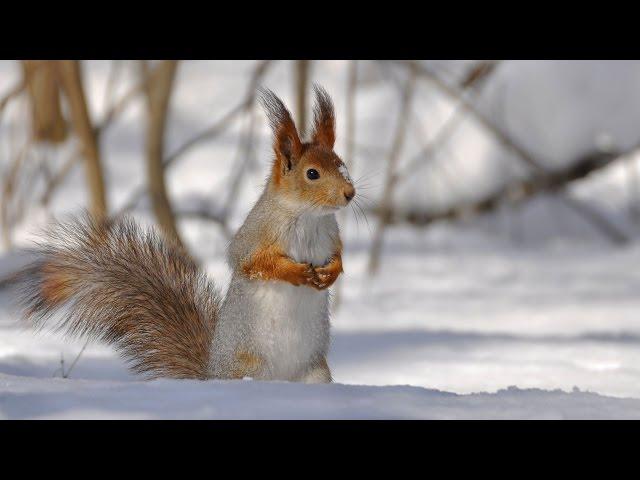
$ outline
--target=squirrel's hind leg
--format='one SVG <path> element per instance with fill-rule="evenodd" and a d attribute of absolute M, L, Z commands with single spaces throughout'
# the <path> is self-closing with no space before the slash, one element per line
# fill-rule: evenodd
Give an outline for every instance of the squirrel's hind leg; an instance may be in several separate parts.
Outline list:
<path fill-rule="evenodd" d="M 230 378 L 241 379 L 246 377 L 255 378 L 260 376 L 261 371 L 264 367 L 264 362 L 261 356 L 258 355 L 249 351 L 239 350 L 235 354 L 235 364 Z"/>
<path fill-rule="evenodd" d="M 299 381 L 306 383 L 329 383 L 333 382 L 330 370 L 325 357 L 322 357 L 321 360 L 313 364 L 309 370 L 304 374 L 302 376 Z"/>

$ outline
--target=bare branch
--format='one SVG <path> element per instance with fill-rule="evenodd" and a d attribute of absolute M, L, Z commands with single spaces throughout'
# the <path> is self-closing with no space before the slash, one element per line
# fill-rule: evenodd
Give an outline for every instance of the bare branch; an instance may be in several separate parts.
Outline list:
<path fill-rule="evenodd" d="M 6 107 L 10 102 L 12 100 L 18 97 L 22 93 L 24 92 L 25 88 L 25 84 L 24 80 L 22 80 L 19 82 L 7 92 L 4 96 L 0 98 L 0 117 L 1 117 Z"/>
<path fill-rule="evenodd" d="M 167 167 L 174 163 L 178 158 L 182 156 L 190 150 L 204 141 L 213 139 L 222 133 L 231 126 L 233 120 L 238 116 L 245 111 L 249 103 L 246 99 L 244 102 L 234 108 L 213 125 L 188 140 L 164 159 L 163 164 L 166 168 Z"/>
<path fill-rule="evenodd" d="M 402 220 L 419 225 L 427 225 L 437 221 L 453 220 L 476 214 L 492 211 L 502 204 L 507 202 L 520 203 L 542 192 L 551 192 L 557 195 L 561 194 L 563 189 L 571 183 L 585 178 L 594 172 L 603 169 L 618 159 L 623 157 L 640 148 L 640 143 L 626 153 L 622 154 L 613 152 L 597 152 L 581 157 L 565 168 L 549 173 L 543 177 L 531 177 L 515 181 L 495 192 L 489 194 L 468 204 L 456 206 L 449 209 L 437 212 L 411 211 L 402 213 L 394 212 L 390 221 L 397 222 Z M 574 198 L 565 196 L 559 198 L 573 210 L 579 213 L 590 223 L 615 243 L 622 244 L 628 242 L 628 236 L 594 209 Z"/>
<path fill-rule="evenodd" d="M 401 104 L 394 137 L 387 163 L 386 183 L 385 184 L 380 205 L 380 214 L 377 228 L 375 232 L 369 259 L 368 269 L 371 274 L 375 273 L 379 266 L 379 260 L 382 248 L 384 233 L 388 224 L 389 224 L 392 210 L 392 199 L 396 181 L 396 177 L 395 172 L 397 163 L 401 155 L 405 141 L 412 100 L 415 89 L 416 69 L 412 68 L 408 75 L 406 84 L 402 90 Z"/>
<path fill-rule="evenodd" d="M 164 163 L 165 167 L 170 165 L 178 158 L 183 155 L 196 146 L 204 141 L 211 140 L 225 131 L 231 124 L 234 119 L 240 114 L 247 111 L 255 103 L 255 91 L 259 82 L 265 73 L 271 62 L 272 61 L 266 60 L 260 62 L 256 68 L 250 81 L 245 98 L 241 103 L 230 111 L 222 118 L 210 127 L 204 130 L 188 140 L 165 159 Z"/>
<path fill-rule="evenodd" d="M 227 239 L 231 239 L 233 237 L 233 233 L 229 228 L 227 222 L 227 216 L 221 213 L 215 213 L 212 209 L 207 206 L 203 206 L 201 207 L 188 209 L 184 208 L 177 209 L 175 213 L 176 217 L 201 220 L 212 222 L 218 224 L 221 228 L 223 233 Z"/>
<path fill-rule="evenodd" d="M 426 67 L 422 64 L 416 66 L 419 77 L 430 83 L 458 103 L 461 109 L 470 114 L 501 143 L 506 147 L 514 152 L 521 159 L 535 170 L 544 172 L 545 170 L 542 164 L 491 121 L 492 120 L 483 113 L 459 90 L 443 81 Z M 400 63 L 408 67 L 415 64 L 407 64 L 405 62 Z"/>
<path fill-rule="evenodd" d="M 163 167 L 166 169 L 171 166 L 186 153 L 193 148 L 203 142 L 211 140 L 229 128 L 236 117 L 245 112 L 252 107 L 255 101 L 255 92 L 258 84 L 271 64 L 272 61 L 266 60 L 260 62 L 255 69 L 249 84 L 245 98 L 242 102 L 231 110 L 210 127 L 204 130 L 190 139 L 163 160 Z M 114 218 L 120 216 L 134 209 L 145 195 L 145 187 L 139 187 L 133 192 L 128 201 L 114 214 Z"/>
<path fill-rule="evenodd" d="M 165 236 L 184 248 L 184 246 L 177 229 L 173 213 L 166 189 L 164 175 L 165 171 L 163 163 L 164 139 L 170 100 L 176 71 L 178 65 L 177 61 L 166 60 L 156 67 L 157 74 L 152 82 L 148 83 L 147 91 L 148 109 L 148 123 L 146 139 L 147 172 L 148 176 L 148 188 L 152 206 L 158 225 Z"/>
<path fill-rule="evenodd" d="M 58 70 L 63 88 L 69 102 L 72 121 L 75 130 L 82 144 L 88 188 L 91 196 L 91 213 L 97 217 L 104 217 L 107 213 L 106 192 L 98 142 L 89 113 L 81 75 L 79 61 L 70 60 L 58 61 Z"/>
<path fill-rule="evenodd" d="M 58 171 L 48 179 L 45 189 L 39 200 L 41 205 L 47 205 L 50 201 L 57 188 L 61 185 L 73 168 L 81 161 L 81 155 L 71 155 Z"/>
<path fill-rule="evenodd" d="M 117 101 L 110 105 L 101 121 L 96 127 L 97 134 L 100 134 L 110 126 L 115 120 L 130 104 L 134 100 L 139 97 L 139 95 L 143 93 L 150 83 L 154 81 L 154 76 L 157 70 L 155 70 L 148 75 L 144 77 Z"/>
<path fill-rule="evenodd" d="M 472 89 L 476 89 L 487 82 L 490 75 L 494 73 L 499 62 L 494 61 L 492 62 L 480 62 L 471 68 L 470 71 L 461 83 L 463 89 L 456 98 L 457 103 L 455 109 L 443 126 L 441 127 L 433 140 L 423 147 L 421 151 L 412 158 L 402 172 L 398 173 L 399 179 L 408 177 L 415 174 L 417 168 L 426 164 L 425 159 L 432 158 L 434 153 L 443 147 L 452 136 L 465 118 L 465 113 L 467 113 L 469 104 L 462 101 L 464 93 Z"/>
<path fill-rule="evenodd" d="M 533 170 L 533 177 L 545 177 L 549 174 L 542 162 L 521 146 L 465 97 L 464 93 L 443 81 L 422 64 L 417 67 L 419 76 L 432 84 L 448 96 L 459 102 L 459 106 L 470 114 L 505 147 L 513 153 Z M 587 209 L 575 209 L 576 201 L 570 199 L 562 192 L 558 192 L 558 198 L 578 213 L 582 214 L 585 219 L 607 236 L 615 243 L 624 243 L 628 242 L 628 236 L 603 217 L 594 222 L 594 215 L 589 213 Z M 540 182 L 545 184 L 546 179 L 540 178 Z M 414 65 L 401 62 L 405 66 Z"/>
<path fill-rule="evenodd" d="M 18 176 L 21 167 L 28 153 L 31 146 L 31 141 L 29 140 L 16 155 L 12 164 L 4 179 L 2 191 L 2 201 L 0 204 L 0 225 L 2 229 L 3 242 L 6 248 L 10 247 L 12 243 L 11 238 L 11 231 L 13 224 L 10 210 L 11 202 L 15 194 L 15 190 Z"/>

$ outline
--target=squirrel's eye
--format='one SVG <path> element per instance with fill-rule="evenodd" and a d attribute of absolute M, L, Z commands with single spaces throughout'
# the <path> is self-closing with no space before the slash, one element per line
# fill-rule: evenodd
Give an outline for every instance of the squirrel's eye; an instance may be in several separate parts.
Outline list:
<path fill-rule="evenodd" d="M 313 169 L 309 169 L 306 173 L 308 178 L 311 180 L 315 180 L 319 178 L 320 176 L 317 170 Z"/>

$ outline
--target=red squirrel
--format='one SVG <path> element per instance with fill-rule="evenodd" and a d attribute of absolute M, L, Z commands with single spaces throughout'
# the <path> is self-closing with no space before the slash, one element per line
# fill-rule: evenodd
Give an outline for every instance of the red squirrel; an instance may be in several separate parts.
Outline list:
<path fill-rule="evenodd" d="M 355 187 L 341 158 L 333 151 L 335 140 L 335 114 L 331 99 L 324 89 L 316 85 L 313 127 L 309 141 L 303 142 L 287 108 L 273 92 L 262 88 L 259 94 L 272 128 L 274 157 L 269 178 L 261 195 L 228 247 L 228 261 L 234 275 L 223 301 L 212 283 L 180 247 L 160 237 L 155 231 L 143 229 L 130 219 L 96 220 L 86 216 L 54 226 L 36 252 L 36 260 L 21 273 L 19 284 L 24 315 L 40 327 L 58 312 L 57 328 L 70 335 L 86 336 L 113 344 L 135 371 L 149 378 L 244 379 L 332 382 L 327 360 L 330 334 L 328 289 L 342 272 L 342 246 L 335 214 L 355 197 Z"/>

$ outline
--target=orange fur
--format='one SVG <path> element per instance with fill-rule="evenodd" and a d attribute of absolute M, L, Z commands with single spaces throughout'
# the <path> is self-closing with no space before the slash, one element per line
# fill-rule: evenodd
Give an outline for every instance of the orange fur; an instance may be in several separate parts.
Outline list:
<path fill-rule="evenodd" d="M 298 263 L 289 258 L 277 245 L 270 245 L 256 251 L 248 262 L 241 267 L 243 272 L 250 280 L 275 280 L 284 281 L 296 286 L 306 285 L 319 290 L 329 288 L 343 271 L 340 246 L 329 262 L 324 266 L 315 268 L 309 264 Z"/>
<path fill-rule="evenodd" d="M 275 182 L 279 183 L 280 178 L 291 168 L 295 160 L 299 159 L 302 153 L 302 144 L 300 140 L 296 129 L 292 121 L 289 120 L 280 125 L 276 131 L 274 137 L 274 143 L 273 147 L 276 155 L 276 161 L 273 168 L 273 177 Z"/>
<path fill-rule="evenodd" d="M 340 170 L 345 168 L 341 159 L 333 150 L 335 139 L 335 117 L 334 108 L 328 93 L 318 86 L 314 86 L 316 101 L 314 111 L 314 124 L 310 142 L 302 142 L 289 112 L 280 99 L 270 90 L 261 90 L 261 99 L 266 111 L 274 134 L 273 147 L 275 158 L 273 163 L 270 184 L 280 194 L 286 196 L 294 202 L 303 202 L 313 207 L 326 207 L 335 208 L 344 206 L 355 196 L 355 190 L 350 180 Z M 307 177 L 308 169 L 316 169 L 320 174 L 318 179 L 312 180 Z"/>
<path fill-rule="evenodd" d="M 305 143 L 302 148 L 302 154 L 293 170 L 284 175 L 275 167 L 272 177 L 273 185 L 279 195 L 287 196 L 292 202 L 304 202 L 309 205 L 320 207 L 341 207 L 346 205 L 355 192 L 353 185 L 343 177 L 339 171 L 342 161 L 336 153 L 320 145 Z M 311 180 L 307 178 L 306 173 L 310 169 L 316 169 L 321 177 L 317 180 Z"/>
<path fill-rule="evenodd" d="M 291 117 L 290 113 L 282 102 L 272 91 L 266 89 L 261 91 L 261 100 L 267 113 L 269 122 L 273 131 L 273 148 L 276 158 L 272 171 L 272 177 L 275 184 L 279 184 L 281 178 L 289 171 L 293 168 L 295 164 L 302 154 L 303 146 L 294 123 Z"/>
<path fill-rule="evenodd" d="M 343 271 L 342 260 L 340 251 L 338 251 L 324 267 L 316 267 L 315 271 L 320 281 L 319 285 L 322 289 L 329 288 L 337 279 Z"/>
<path fill-rule="evenodd" d="M 69 272 L 51 263 L 45 263 L 42 267 L 40 272 L 42 276 L 41 291 L 41 295 L 44 302 L 53 307 L 60 305 L 67 301 L 73 295 L 74 291 L 72 287 L 73 279 Z"/>
<path fill-rule="evenodd" d="M 289 258 L 277 245 L 269 245 L 257 250 L 252 256 L 251 259 L 242 266 L 242 270 L 249 279 L 270 280 L 281 280 L 292 284 L 296 286 L 305 285 L 313 286 L 318 279 L 313 269 L 309 264 L 298 263 Z"/>

